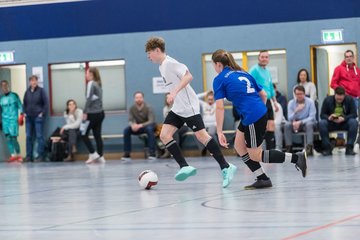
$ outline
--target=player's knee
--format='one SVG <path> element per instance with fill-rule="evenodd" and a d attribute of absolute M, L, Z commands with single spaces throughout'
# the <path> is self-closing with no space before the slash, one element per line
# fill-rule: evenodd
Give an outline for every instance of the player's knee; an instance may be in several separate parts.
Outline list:
<path fill-rule="evenodd" d="M 163 143 L 165 144 L 169 142 L 169 140 L 170 142 L 172 138 L 173 137 L 168 134 L 162 131 L 160 134 L 160 138 Z"/>
<path fill-rule="evenodd" d="M 251 160 L 256 161 L 261 161 L 262 157 L 262 150 L 261 148 L 257 148 L 255 149 L 249 149 L 247 150 Z"/>
<path fill-rule="evenodd" d="M 205 145 L 210 139 L 211 137 L 205 130 L 202 130 L 195 132 L 195 135 L 198 140 L 199 141 L 203 144 Z"/>

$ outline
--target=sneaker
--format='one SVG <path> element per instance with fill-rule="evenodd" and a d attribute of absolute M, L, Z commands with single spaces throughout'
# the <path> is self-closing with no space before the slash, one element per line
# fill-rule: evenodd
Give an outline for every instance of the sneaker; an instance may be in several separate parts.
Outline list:
<path fill-rule="evenodd" d="M 353 146 L 351 145 L 347 145 L 346 148 L 345 155 L 356 155 L 356 154 L 353 149 Z"/>
<path fill-rule="evenodd" d="M 98 158 L 97 162 L 98 160 L 98 163 L 104 164 L 106 161 L 104 157 L 105 156 L 100 156 L 102 157 Z"/>
<path fill-rule="evenodd" d="M 260 179 L 256 179 L 256 181 L 252 184 L 244 187 L 245 190 L 251 190 L 264 188 L 268 188 L 272 187 L 272 183 L 270 179 L 264 180 Z"/>
<path fill-rule="evenodd" d="M 222 170 L 223 182 L 223 188 L 225 188 L 229 186 L 237 170 L 237 167 L 234 165 L 230 163 L 229 162 L 229 167 Z"/>
<path fill-rule="evenodd" d="M 44 161 L 43 157 L 40 156 L 36 158 L 34 162 L 43 162 Z"/>
<path fill-rule="evenodd" d="M 155 154 L 150 154 L 152 155 L 149 155 L 147 159 L 148 159 L 148 161 L 152 162 L 157 160 L 157 156 L 156 158 Z"/>
<path fill-rule="evenodd" d="M 73 154 L 68 154 L 68 156 L 62 161 L 67 162 L 69 162 L 74 161 L 73 156 Z"/>
<path fill-rule="evenodd" d="M 298 157 L 298 159 L 296 163 L 295 162 L 295 167 L 299 172 L 301 169 L 302 175 L 305 178 L 307 174 L 307 158 L 306 151 L 304 150 L 301 152 L 297 152 L 296 154 Z"/>
<path fill-rule="evenodd" d="M 25 160 L 25 162 L 33 162 L 33 159 L 30 157 L 26 157 Z"/>
<path fill-rule="evenodd" d="M 131 162 L 131 158 L 129 153 L 125 153 L 123 157 L 121 157 L 121 161 L 126 162 Z"/>
<path fill-rule="evenodd" d="M 330 150 L 324 150 L 322 153 L 323 156 L 331 156 L 332 155 L 332 151 Z"/>
<path fill-rule="evenodd" d="M 89 154 L 89 158 L 88 159 L 85 163 L 87 164 L 91 164 L 96 162 L 100 157 L 100 155 L 96 152 L 92 153 L 94 154 Z"/>
<path fill-rule="evenodd" d="M 17 161 L 17 156 L 11 156 L 7 161 L 8 163 Z"/>
<path fill-rule="evenodd" d="M 188 177 L 196 175 L 197 171 L 196 168 L 195 168 L 191 166 L 185 166 L 187 167 L 182 167 L 177 173 L 175 176 L 175 180 L 179 181 L 183 181 L 187 179 Z"/>
<path fill-rule="evenodd" d="M 23 158 L 19 155 L 18 154 L 16 161 L 20 162 L 21 164 L 23 162 Z"/>

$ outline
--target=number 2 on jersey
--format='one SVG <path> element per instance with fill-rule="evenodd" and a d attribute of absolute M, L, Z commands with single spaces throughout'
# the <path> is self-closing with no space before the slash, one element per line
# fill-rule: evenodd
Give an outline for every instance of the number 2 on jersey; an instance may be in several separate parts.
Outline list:
<path fill-rule="evenodd" d="M 247 85 L 247 93 L 254 93 L 255 91 L 255 90 L 252 86 L 251 88 L 251 84 L 249 80 L 250 79 L 245 78 L 247 77 L 242 77 L 242 76 L 238 78 L 240 81 L 246 81 Z"/>

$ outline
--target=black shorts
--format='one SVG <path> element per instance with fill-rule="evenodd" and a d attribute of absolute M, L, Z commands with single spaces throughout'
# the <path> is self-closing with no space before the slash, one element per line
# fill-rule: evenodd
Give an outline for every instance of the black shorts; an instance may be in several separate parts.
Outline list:
<path fill-rule="evenodd" d="M 268 120 L 274 120 L 274 113 L 271 102 L 268 98 L 266 103 L 267 111 L 267 116 Z"/>
<path fill-rule="evenodd" d="M 168 124 L 174 126 L 179 129 L 184 125 L 184 123 L 195 132 L 196 132 L 205 128 L 204 123 L 200 114 L 194 115 L 190 117 L 186 118 L 180 116 L 176 114 L 172 111 L 170 111 L 166 117 L 164 121 L 164 124 Z"/>
<path fill-rule="evenodd" d="M 262 144 L 266 130 L 267 122 L 267 114 L 263 114 L 265 115 L 262 117 L 254 123 L 247 126 L 243 126 L 240 121 L 240 123 L 238 129 L 240 131 L 244 133 L 245 141 L 247 149 L 248 148 L 256 148 L 260 146 Z"/>

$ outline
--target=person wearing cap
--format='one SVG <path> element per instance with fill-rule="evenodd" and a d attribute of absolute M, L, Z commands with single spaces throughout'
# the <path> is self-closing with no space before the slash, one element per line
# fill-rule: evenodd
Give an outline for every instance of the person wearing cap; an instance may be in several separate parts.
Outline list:
<path fill-rule="evenodd" d="M 357 113 L 356 109 L 355 102 L 352 97 L 346 94 L 344 88 L 340 86 L 335 88 L 335 94 L 331 96 L 326 97 L 323 102 L 321 109 L 320 119 L 319 126 L 319 130 L 322 141 L 323 152 L 321 153 L 325 156 L 332 155 L 332 148 L 329 137 L 329 132 L 343 130 L 347 131 L 346 155 L 355 155 L 353 149 L 356 137 L 358 124 L 357 119 Z"/>

